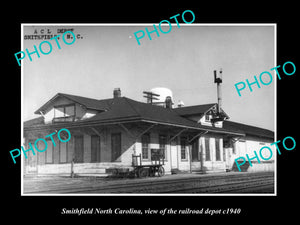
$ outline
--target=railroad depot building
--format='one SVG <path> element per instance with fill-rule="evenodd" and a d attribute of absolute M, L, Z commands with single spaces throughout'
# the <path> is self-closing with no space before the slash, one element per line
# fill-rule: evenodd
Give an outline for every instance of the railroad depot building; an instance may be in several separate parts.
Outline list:
<path fill-rule="evenodd" d="M 64 143 L 55 138 L 56 147 L 50 139 L 46 139 L 48 147 L 45 152 L 36 152 L 34 156 L 31 151 L 27 152 L 27 159 L 23 156 L 23 168 L 24 174 L 53 175 L 70 175 L 72 166 L 75 175 L 106 175 L 113 169 L 125 169 L 132 170 L 134 156 L 140 155 L 141 163 L 144 165 L 153 163 L 153 152 L 159 151 L 164 159 L 164 169 L 166 174 L 182 172 L 199 172 L 203 173 L 233 171 L 238 171 L 234 161 L 238 157 L 247 155 L 254 158 L 254 150 L 258 151 L 262 147 L 274 142 L 274 133 L 268 130 L 230 121 L 228 115 L 216 103 L 184 107 L 180 105 L 175 109 L 172 105 L 172 99 L 162 95 L 163 101 L 143 103 L 126 97 L 122 97 L 120 89 L 115 89 L 112 98 L 100 100 L 60 93 L 56 95 L 35 111 L 40 117 L 24 122 L 24 142 L 23 146 L 29 148 L 28 143 L 34 143 L 36 139 L 42 138 L 65 127 L 71 132 L 71 140 Z M 270 171 L 275 169 L 274 156 L 271 160 L 258 162 L 256 158 L 252 160 L 252 166 L 247 162 L 241 167 L 243 171 Z M 43 142 L 38 142 L 39 149 L 44 149 Z"/>

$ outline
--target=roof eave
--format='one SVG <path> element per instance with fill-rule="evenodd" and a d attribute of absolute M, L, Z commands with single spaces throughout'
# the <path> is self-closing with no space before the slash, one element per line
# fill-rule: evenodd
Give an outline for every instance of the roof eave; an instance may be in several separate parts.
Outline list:
<path fill-rule="evenodd" d="M 164 122 L 159 121 L 142 119 L 143 122 L 154 123 L 165 125 L 180 127 L 184 128 L 197 130 L 206 131 L 214 133 L 222 133 L 235 135 L 240 136 L 245 136 L 245 134 L 243 133 L 234 132 L 230 131 L 220 130 L 209 129 L 209 127 L 197 127 L 184 125 L 180 124 L 176 124 L 172 123 Z"/>
<path fill-rule="evenodd" d="M 33 113 L 35 114 L 42 115 L 41 111 L 42 113 L 48 106 L 48 105 L 52 102 L 59 96 L 66 98 L 71 101 L 76 103 L 80 105 L 83 105 L 86 109 L 90 109 L 98 111 L 103 111 L 107 110 L 106 108 L 104 109 L 105 108 L 90 107 L 83 104 L 82 103 L 75 100 L 69 97 L 65 94 L 61 93 L 57 93 L 56 95 L 49 100 Z"/>
<path fill-rule="evenodd" d="M 186 125 L 167 122 L 158 121 L 154 120 L 146 119 L 139 117 L 135 117 L 127 118 L 129 117 L 125 118 L 122 118 L 110 120 L 94 121 L 83 121 L 62 123 L 48 124 L 35 126 L 37 125 L 35 125 L 27 127 L 24 127 L 24 130 L 28 131 L 49 129 L 58 128 L 72 128 L 85 127 L 101 125 L 108 125 L 124 123 L 137 122 L 143 122 L 163 125 L 172 126 L 196 130 L 206 131 L 214 133 L 219 133 L 235 135 L 240 136 L 245 136 L 245 134 L 236 132 L 221 130 L 210 129 L 209 127 L 204 127 L 190 126 Z"/>
<path fill-rule="evenodd" d="M 38 109 L 33 113 L 35 114 L 42 115 L 41 112 L 42 110 L 42 113 L 45 109 L 47 105 L 48 105 L 61 94 L 59 93 L 58 93 L 54 96 L 44 104 Z"/>
<path fill-rule="evenodd" d="M 26 131 L 33 130 L 42 130 L 52 128 L 73 128 L 84 127 L 102 125 L 109 125 L 123 123 L 135 122 L 139 122 L 141 118 L 137 117 L 133 117 L 131 118 L 127 118 L 125 119 L 123 118 L 111 120 L 95 121 L 79 121 L 73 122 L 59 123 L 47 124 L 35 126 L 34 125 L 32 126 L 24 127 L 24 130 L 28 130 Z"/>

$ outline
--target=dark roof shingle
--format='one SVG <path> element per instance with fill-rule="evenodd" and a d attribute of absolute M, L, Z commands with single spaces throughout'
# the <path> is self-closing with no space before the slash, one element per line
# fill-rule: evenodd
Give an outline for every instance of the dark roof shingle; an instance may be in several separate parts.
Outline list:
<path fill-rule="evenodd" d="M 236 122 L 230 121 L 224 121 L 223 124 L 223 128 L 233 131 L 239 132 L 243 132 L 247 135 L 251 135 L 260 137 L 264 137 L 274 139 L 274 132 L 267 129 L 262 128 L 244 124 Z"/>
<path fill-rule="evenodd" d="M 99 113 L 93 117 L 92 117 L 81 122 L 94 122 L 119 121 L 125 119 L 125 118 L 130 119 L 134 118 L 141 120 L 155 122 L 163 124 L 168 124 L 177 126 L 181 126 L 193 129 L 213 131 L 223 133 L 230 133 L 239 135 L 243 135 L 243 132 L 232 132 L 223 128 L 213 127 L 209 126 L 205 126 L 198 123 L 185 118 L 179 115 L 176 111 L 172 109 L 168 109 L 163 107 L 140 102 L 124 97 L 113 99 L 113 100 L 109 110 L 104 112 Z"/>
<path fill-rule="evenodd" d="M 202 125 L 194 121 L 189 120 L 184 116 L 204 114 L 213 107 L 216 103 L 171 109 L 136 101 L 125 97 L 113 98 L 100 100 L 67 94 L 59 93 L 51 99 L 35 112 L 38 113 L 49 106 L 57 97 L 61 96 L 67 98 L 84 106 L 89 109 L 94 109 L 100 111 L 96 115 L 90 118 L 70 123 L 65 123 L 64 125 L 72 126 L 74 125 L 79 126 L 85 124 L 92 124 L 96 123 L 98 124 L 110 122 L 138 121 L 145 121 L 155 123 L 165 124 L 184 127 L 191 129 L 212 131 L 213 132 L 228 133 L 228 134 L 244 136 L 246 134 L 270 138 L 274 138 L 274 132 L 264 129 L 230 121 L 224 121 L 223 128 Z M 26 121 L 24 124 L 25 127 L 36 126 L 42 126 L 43 121 L 42 117 L 31 121 Z"/>

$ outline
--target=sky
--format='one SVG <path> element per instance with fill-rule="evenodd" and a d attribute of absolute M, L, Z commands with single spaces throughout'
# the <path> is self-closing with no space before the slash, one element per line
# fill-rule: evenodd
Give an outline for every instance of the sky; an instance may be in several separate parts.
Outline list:
<path fill-rule="evenodd" d="M 59 92 L 98 99 L 112 98 L 114 88 L 120 88 L 123 96 L 139 101 L 146 102 L 142 92 L 147 91 L 155 87 L 168 87 L 173 93 L 173 100 L 176 106 L 180 99 L 187 106 L 217 102 L 217 88 L 213 78 L 213 71 L 222 69 L 223 73 L 222 94 L 222 108 L 230 118 L 230 120 L 264 128 L 274 130 L 274 106 L 275 80 L 269 85 L 258 87 L 253 85 L 253 93 L 247 88 L 241 92 L 241 98 L 237 93 L 234 84 L 248 79 L 250 83 L 264 71 L 269 71 L 275 77 L 274 71 L 269 70 L 275 66 L 274 31 L 274 25 L 244 25 L 180 24 L 180 29 L 175 22 L 170 32 L 164 34 L 159 31 L 160 37 L 155 33 L 151 33 L 152 41 L 146 36 L 140 40 L 139 46 L 133 34 L 147 27 L 149 31 L 153 30 L 153 24 L 109 25 L 57 25 L 53 26 L 40 24 L 36 26 L 24 24 L 22 39 L 26 35 L 41 34 L 58 35 L 57 29 L 73 29 L 74 34 L 79 37 L 70 45 L 65 44 L 61 38 L 58 41 L 61 48 L 59 50 L 54 40 L 48 40 L 52 46 L 52 51 L 47 55 L 40 54 L 40 58 L 35 54 L 31 54 L 32 62 L 27 56 L 22 60 L 23 96 L 23 120 L 35 118 L 34 110 L 36 110 Z M 34 44 L 39 50 L 39 44 L 45 40 L 31 40 L 25 39 L 23 43 L 23 52 L 27 48 L 30 53 L 34 50 Z M 41 47 L 44 52 L 49 52 L 49 45 L 44 43 Z M 170 28 L 162 26 L 162 30 L 166 31 Z M 72 42 L 71 38 L 65 41 Z M 267 82 L 269 78 L 262 79 Z"/>

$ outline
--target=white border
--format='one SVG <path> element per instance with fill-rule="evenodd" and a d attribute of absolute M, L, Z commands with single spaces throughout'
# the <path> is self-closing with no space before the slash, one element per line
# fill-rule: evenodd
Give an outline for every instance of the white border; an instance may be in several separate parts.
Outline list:
<path fill-rule="evenodd" d="M 23 191 L 23 169 L 24 157 L 21 153 L 21 196 L 195 196 L 258 196 L 277 196 L 277 154 L 275 154 L 275 158 L 274 183 L 274 193 L 268 194 L 225 194 L 227 193 L 219 194 L 156 194 L 128 194 L 124 193 L 116 194 L 24 194 Z M 21 23 L 21 50 L 25 49 L 23 43 L 24 26 L 82 26 L 149 26 L 158 25 L 158 23 L 131 23 L 127 24 L 113 23 L 102 23 L 98 24 L 92 23 L 93 24 L 87 23 Z M 180 22 L 180 26 L 274 26 L 274 67 L 277 66 L 277 23 L 228 23 L 224 24 L 220 23 L 203 23 L 181 24 Z M 23 137 L 23 87 L 24 81 L 23 74 L 24 70 L 23 69 L 24 64 L 21 60 L 21 142 L 24 142 Z M 275 80 L 274 87 L 274 96 L 275 94 L 274 103 L 274 125 L 275 141 L 277 141 L 277 79 L 273 79 Z M 172 26 L 177 26 L 177 23 L 171 23 Z M 160 24 L 163 26 L 167 26 L 169 24 Z"/>

